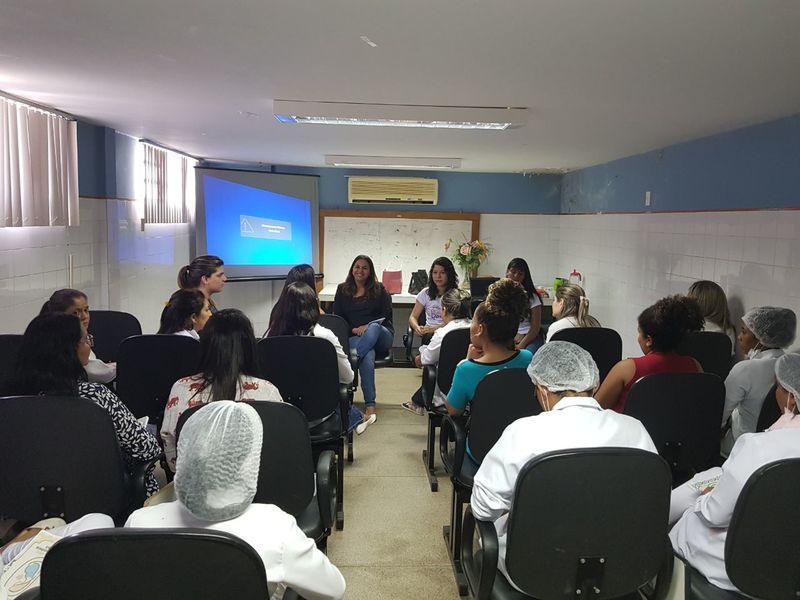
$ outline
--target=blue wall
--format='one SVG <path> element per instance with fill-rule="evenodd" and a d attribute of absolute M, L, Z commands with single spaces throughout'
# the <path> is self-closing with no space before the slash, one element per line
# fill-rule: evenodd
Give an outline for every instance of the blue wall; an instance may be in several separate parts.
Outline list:
<path fill-rule="evenodd" d="M 629 212 L 800 207 L 800 115 L 786 118 L 726 133 L 703 138 L 569 173 L 563 177 L 561 213 Z M 645 191 L 652 191 L 651 207 L 644 207 Z"/>
<path fill-rule="evenodd" d="M 78 121 L 78 137 L 77 141 L 78 149 L 79 195 L 84 197 L 107 198 L 116 198 L 116 171 L 115 167 L 116 157 L 115 132 L 109 128 Z"/>

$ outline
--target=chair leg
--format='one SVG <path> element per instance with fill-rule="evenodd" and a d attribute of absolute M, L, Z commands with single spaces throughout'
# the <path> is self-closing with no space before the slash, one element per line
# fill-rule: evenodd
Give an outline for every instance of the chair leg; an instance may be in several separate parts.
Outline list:
<path fill-rule="evenodd" d="M 428 413 L 428 426 L 427 449 L 424 449 L 422 453 L 423 462 L 426 466 L 426 471 L 431 492 L 438 492 L 438 480 L 435 474 L 435 460 L 434 449 L 437 424 L 433 415 Z"/>
<path fill-rule="evenodd" d="M 353 431 L 350 431 L 347 436 L 347 462 L 352 463 L 354 459 L 354 455 L 353 442 L 354 438 Z"/>
<path fill-rule="evenodd" d="M 459 596 L 463 597 L 468 595 L 469 592 L 468 583 L 462 567 L 460 555 L 461 548 L 463 511 L 465 501 L 461 496 L 454 483 L 451 498 L 451 520 L 450 525 L 443 526 L 443 534 L 457 587 Z"/>
<path fill-rule="evenodd" d="M 335 523 L 336 530 L 343 530 L 344 524 L 343 498 L 344 492 L 344 444 L 341 439 L 336 451 L 337 457 L 337 474 L 338 478 L 337 487 L 336 512 Z"/>

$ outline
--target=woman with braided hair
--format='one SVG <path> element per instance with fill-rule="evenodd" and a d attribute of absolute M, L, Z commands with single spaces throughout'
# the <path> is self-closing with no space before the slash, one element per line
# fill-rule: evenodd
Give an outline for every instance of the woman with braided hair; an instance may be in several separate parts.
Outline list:
<path fill-rule="evenodd" d="M 475 390 L 483 376 L 498 369 L 515 368 L 526 369 L 533 356 L 531 352 L 525 349 L 515 349 L 515 338 L 520 321 L 530 311 L 528 295 L 522 285 L 510 279 L 502 279 L 490 286 L 486 300 L 476 308 L 470 327 L 470 344 L 466 360 L 462 361 L 456 369 L 447 399 L 446 406 L 450 415 L 460 415 L 474 396 Z"/>

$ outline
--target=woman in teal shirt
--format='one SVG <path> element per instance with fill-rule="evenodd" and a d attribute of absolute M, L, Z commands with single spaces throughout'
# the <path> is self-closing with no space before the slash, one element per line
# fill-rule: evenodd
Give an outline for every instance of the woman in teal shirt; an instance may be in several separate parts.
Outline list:
<path fill-rule="evenodd" d="M 529 310 L 528 296 L 521 285 L 509 279 L 502 279 L 490 286 L 486 300 L 476 308 L 470 328 L 470 346 L 466 359 L 457 366 L 447 398 L 446 406 L 450 415 L 461 415 L 474 396 L 477 385 L 486 374 L 499 369 L 514 368 L 526 369 L 532 358 L 532 353 L 525 349 L 515 350 L 514 340 L 520 320 Z"/>

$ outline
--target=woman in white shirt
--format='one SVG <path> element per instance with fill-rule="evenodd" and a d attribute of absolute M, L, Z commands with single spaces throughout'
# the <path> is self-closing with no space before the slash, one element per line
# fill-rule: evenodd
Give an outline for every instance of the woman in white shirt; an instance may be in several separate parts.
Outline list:
<path fill-rule="evenodd" d="M 735 354 L 736 346 L 736 332 L 731 319 L 725 292 L 717 283 L 707 280 L 700 280 L 693 283 L 688 290 L 687 296 L 696 300 L 701 309 L 704 320 L 704 331 L 725 333 L 731 340 L 732 346 L 732 354 Z"/>
<path fill-rule="evenodd" d="M 445 293 L 441 300 L 441 315 L 444 325 L 435 331 L 429 344 L 420 346 L 420 353 L 415 358 L 416 367 L 438 364 L 441 347 L 444 338 L 448 333 L 457 329 L 469 328 L 471 324 L 470 313 L 469 315 L 471 296 L 466 290 L 455 288 Z M 413 395 L 411 401 L 402 403 L 402 407 L 418 415 L 425 415 L 426 411 L 422 399 L 422 392 L 420 387 Z M 443 406 L 447 396 L 440 391 L 437 384 L 434 391 L 433 404 L 439 406 Z"/>
<path fill-rule="evenodd" d="M 795 340 L 796 324 L 796 314 L 789 309 L 777 307 L 758 307 L 743 315 L 741 331 L 737 339 L 740 351 L 748 359 L 734 365 L 725 381 L 726 396 L 721 425 L 725 428 L 730 418 L 730 429 L 726 432 L 722 442 L 721 453 L 726 457 L 730 452 L 735 442 L 742 434 L 755 431 L 758 419 L 764 399 L 774 383 L 774 368 L 776 360 L 785 353 L 783 349 L 787 347 Z"/>
<path fill-rule="evenodd" d="M 54 292 L 48 301 L 41 308 L 40 315 L 53 312 L 70 314 L 78 317 L 83 327 L 88 330 L 90 319 L 88 296 L 80 290 L 66 288 Z M 89 361 L 84 367 L 90 382 L 101 383 L 109 383 L 116 378 L 116 363 L 105 363 L 96 357 L 93 351 L 89 354 Z"/>
<path fill-rule="evenodd" d="M 199 333 L 204 327 L 211 315 L 208 298 L 198 290 L 191 290 L 187 289 L 174 292 L 163 309 L 160 320 L 160 327 L 157 333 L 181 335 L 199 340 Z"/>
<path fill-rule="evenodd" d="M 439 257 L 433 261 L 428 274 L 429 286 L 418 293 L 415 304 L 409 317 L 409 325 L 415 333 L 421 337 L 423 345 L 429 343 L 434 332 L 444 325 L 442 310 L 442 299 L 448 291 L 458 287 L 458 276 L 451 260 L 446 257 Z M 419 325 L 418 320 L 424 311 L 426 319 L 425 325 Z"/>
<path fill-rule="evenodd" d="M 513 258 L 507 266 L 506 277 L 522 285 L 528 296 L 530 310 L 520 322 L 515 340 L 516 349 L 526 349 L 533 353 L 544 343 L 541 334 L 541 323 L 542 303 L 541 298 L 536 290 L 528 264 L 523 258 Z"/>
<path fill-rule="evenodd" d="M 555 333 L 564 329 L 580 327 L 601 327 L 600 323 L 589 314 L 589 301 L 582 287 L 575 284 L 566 283 L 559 286 L 552 307 L 553 315 L 557 320 L 549 326 L 545 342 L 549 342 Z"/>
<path fill-rule="evenodd" d="M 256 344 L 251 322 L 241 311 L 234 309 L 225 309 L 217 312 L 209 319 L 200 336 L 200 370 L 197 374 L 180 379 L 173 384 L 165 409 L 161 432 L 167 463 L 174 472 L 176 453 L 175 434 L 179 418 L 184 411 L 198 405 L 224 400 L 283 401 L 276 387 L 268 381 L 258 377 L 258 367 L 256 357 Z"/>
<path fill-rule="evenodd" d="M 229 401 L 218 401 L 202 408 L 187 421 L 180 436 L 175 485 L 177 500 L 139 509 L 129 517 L 125 527 L 164 528 L 173 527 L 202 528 L 227 532 L 235 535 L 251 546 L 262 559 L 266 572 L 270 598 L 281 597 L 285 587 L 290 587 L 307 600 L 339 600 L 345 593 L 345 581 L 340 572 L 302 531 L 293 517 L 273 504 L 254 504 L 263 437 L 263 428 L 257 412 L 250 405 Z"/>

